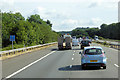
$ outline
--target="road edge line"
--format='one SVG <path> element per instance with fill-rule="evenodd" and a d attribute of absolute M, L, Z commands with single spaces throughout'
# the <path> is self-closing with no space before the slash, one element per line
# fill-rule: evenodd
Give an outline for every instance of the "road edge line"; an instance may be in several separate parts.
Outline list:
<path fill-rule="evenodd" d="M 43 59 L 55 52 L 57 51 L 53 51 L 44 56 L 33 62 L 22 68 L 8 76 L 5 78 L 10 78 L 15 75 L 26 69 L 31 66 Z"/>
<path fill-rule="evenodd" d="M 119 67 L 117 64 L 114 64 L 114 66 Z"/>

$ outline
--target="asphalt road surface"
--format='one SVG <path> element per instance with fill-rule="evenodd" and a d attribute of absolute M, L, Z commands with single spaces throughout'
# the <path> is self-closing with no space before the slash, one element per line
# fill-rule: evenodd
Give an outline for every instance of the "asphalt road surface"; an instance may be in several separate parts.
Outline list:
<path fill-rule="evenodd" d="M 32 52 L 28 54 L 26 54 L 16 57 L 2 61 L 3 78 L 7 77 L 8 78 L 118 78 L 118 67 L 119 69 L 118 62 L 118 50 L 102 46 L 98 44 L 92 43 L 92 46 L 101 46 L 106 53 L 107 61 L 107 68 L 105 69 L 95 68 L 91 68 L 84 70 L 82 70 L 81 65 L 81 54 L 78 53 L 81 51 L 79 46 L 74 46 L 72 50 L 60 50 L 62 51 L 57 50 L 57 45 L 44 49 Z"/>

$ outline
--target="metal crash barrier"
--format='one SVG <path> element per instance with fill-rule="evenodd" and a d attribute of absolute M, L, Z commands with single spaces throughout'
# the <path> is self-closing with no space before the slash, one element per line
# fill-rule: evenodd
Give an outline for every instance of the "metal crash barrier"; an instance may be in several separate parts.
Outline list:
<path fill-rule="evenodd" d="M 104 45 L 108 45 L 111 49 L 112 48 L 120 50 L 120 44 L 119 43 L 117 44 L 109 43 L 105 41 L 104 42 L 102 41 L 95 41 L 93 42 L 99 43 Z"/>
<path fill-rule="evenodd" d="M 57 44 L 57 42 L 53 42 L 51 43 L 50 43 L 39 45 L 27 47 L 16 49 L 4 51 L 0 51 L 0 60 L 1 60 L 12 57 L 16 56 L 29 52 L 43 48 L 47 47 L 45 46 L 50 46 L 51 44 L 51 46 L 55 44 Z"/>

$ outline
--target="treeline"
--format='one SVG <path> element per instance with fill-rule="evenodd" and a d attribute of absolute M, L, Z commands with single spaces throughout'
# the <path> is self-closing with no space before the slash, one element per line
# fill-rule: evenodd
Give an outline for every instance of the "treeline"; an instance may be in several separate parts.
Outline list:
<path fill-rule="evenodd" d="M 95 35 L 99 35 L 100 34 L 99 29 L 100 28 L 88 28 L 90 27 L 85 28 L 81 27 L 83 28 L 77 28 L 73 30 L 72 30 L 71 34 L 72 36 L 76 36 L 77 38 L 81 37 L 85 37 L 88 36 L 90 38 L 94 38 Z"/>
<path fill-rule="evenodd" d="M 114 23 L 107 25 L 108 24 L 103 24 L 100 26 L 100 30 L 99 28 L 88 28 L 90 27 L 85 28 L 81 27 L 83 28 L 77 28 L 73 30 L 72 30 L 71 34 L 72 36 L 76 36 L 77 38 L 82 37 L 90 36 L 88 37 L 93 38 L 94 38 L 95 35 L 99 36 L 101 39 L 102 37 L 108 39 L 113 39 L 120 40 L 120 36 L 119 38 L 120 32 L 120 22 L 118 23 Z"/>
<path fill-rule="evenodd" d="M 15 35 L 15 39 L 14 44 L 29 46 L 42 44 L 50 42 L 53 42 L 57 40 L 57 38 L 58 34 L 54 31 L 52 31 L 52 25 L 50 21 L 49 20 L 45 21 L 43 21 L 38 14 L 33 15 L 29 16 L 26 20 L 20 13 L 16 13 L 8 12 L 9 13 L 4 12 L 3 14 L 2 12 L 2 46 L 4 47 L 8 47 L 6 46 L 11 45 L 10 36 L 11 35 Z"/>
<path fill-rule="evenodd" d="M 103 24 L 99 27 L 101 28 L 100 31 L 101 34 L 99 35 L 105 38 L 113 39 L 120 40 L 120 22 L 118 23 L 113 23 L 109 25 L 105 24 Z"/>

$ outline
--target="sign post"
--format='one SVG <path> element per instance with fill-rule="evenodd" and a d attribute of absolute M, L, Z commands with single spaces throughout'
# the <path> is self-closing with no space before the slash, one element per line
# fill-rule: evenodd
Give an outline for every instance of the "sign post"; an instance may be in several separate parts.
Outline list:
<path fill-rule="evenodd" d="M 10 41 L 12 41 L 12 50 L 13 48 L 13 41 L 15 41 L 15 35 L 10 35 Z"/>

